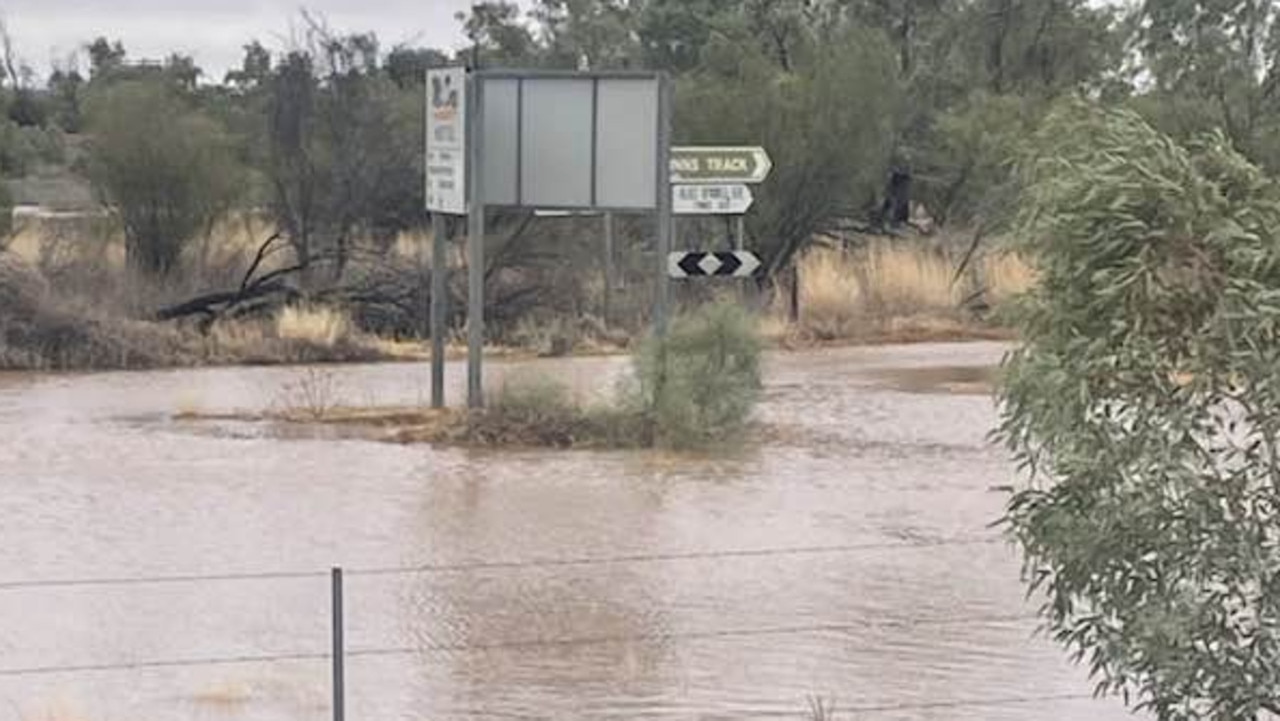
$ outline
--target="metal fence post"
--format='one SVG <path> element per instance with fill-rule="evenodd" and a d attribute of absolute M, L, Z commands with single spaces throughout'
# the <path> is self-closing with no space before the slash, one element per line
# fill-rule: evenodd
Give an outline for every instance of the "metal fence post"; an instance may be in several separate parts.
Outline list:
<path fill-rule="evenodd" d="M 332 570 L 332 645 L 333 697 L 333 721 L 345 721 L 345 689 L 343 619 L 343 582 L 342 569 L 335 566 Z"/>

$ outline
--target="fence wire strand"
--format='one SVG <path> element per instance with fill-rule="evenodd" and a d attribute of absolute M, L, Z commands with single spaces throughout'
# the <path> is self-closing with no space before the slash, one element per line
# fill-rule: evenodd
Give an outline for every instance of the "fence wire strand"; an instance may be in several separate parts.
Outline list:
<path fill-rule="evenodd" d="M 934 541 L 852 544 L 799 547 L 680 552 L 661 554 L 637 554 L 606 557 L 591 557 L 497 561 L 479 561 L 455 563 L 361 568 L 343 568 L 348 577 L 435 574 L 527 570 L 531 569 L 627 565 L 671 562 L 801 556 L 836 555 L 878 551 L 893 552 L 958 547 L 992 546 L 1004 542 L 998 538 L 959 538 Z M 329 571 L 281 571 L 275 572 L 157 575 L 147 576 L 17 580 L 0 581 L 0 591 L 14 591 L 44 589 L 150 585 L 328 579 Z"/>
<path fill-rule="evenodd" d="M 509 640 L 486 643 L 432 643 L 411 647 L 357 648 L 346 651 L 347 658 L 367 658 L 428 655 L 435 653 L 475 653 L 634 644 L 660 644 L 669 642 L 855 632 L 860 630 L 962 625 L 1034 623 L 1035 618 L 1024 614 L 994 614 L 945 618 L 883 619 L 852 623 L 836 623 L 574 638 Z M 881 551 L 896 552 L 957 547 L 993 546 L 1004 542 L 998 538 L 955 538 L 932 541 L 853 544 L 623 555 L 618 556 L 471 562 L 343 569 L 347 576 L 358 577 L 485 572 L 715 560 L 834 555 Z M 0 668 L 0 679 L 9 678 L 299 662 L 322 662 L 332 660 L 332 653 L 296 652 L 180 659 L 158 659 L 124 662 Z M 330 572 L 284 571 L 206 574 L 189 574 L 119 577 L 20 580 L 0 582 L 0 591 L 127 586 L 328 579 Z M 992 707 L 1090 699 L 1093 694 L 1060 694 L 840 707 L 844 713 L 881 714 L 927 710 Z"/>
<path fill-rule="evenodd" d="M 856 623 L 836 623 L 628 635 L 613 635 L 558 639 L 536 639 L 501 641 L 488 643 L 428 644 L 411 647 L 357 648 L 346 651 L 346 657 L 408 656 L 436 653 L 462 653 L 610 645 L 666 643 L 680 641 L 798 635 L 818 633 L 843 633 L 871 629 L 885 629 L 987 624 L 993 625 L 1032 622 L 1033 618 L 1023 614 L 991 614 L 962 617 L 870 620 Z M 327 660 L 331 658 L 330 653 L 289 653 L 182 659 L 169 659 L 97 664 L 39 666 L 24 668 L 0 668 L 0 677 L 8 677 L 207 666 Z"/>

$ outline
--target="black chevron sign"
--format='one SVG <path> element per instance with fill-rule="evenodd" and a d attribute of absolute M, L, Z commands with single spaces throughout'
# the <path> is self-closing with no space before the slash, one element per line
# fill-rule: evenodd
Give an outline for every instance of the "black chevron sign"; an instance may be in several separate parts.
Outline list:
<path fill-rule="evenodd" d="M 734 251 L 730 252 L 674 252 L 669 255 L 668 271 L 671 278 L 715 277 L 732 277 L 743 278 L 752 276 L 761 268 L 761 262 L 755 254 L 745 251 Z"/>

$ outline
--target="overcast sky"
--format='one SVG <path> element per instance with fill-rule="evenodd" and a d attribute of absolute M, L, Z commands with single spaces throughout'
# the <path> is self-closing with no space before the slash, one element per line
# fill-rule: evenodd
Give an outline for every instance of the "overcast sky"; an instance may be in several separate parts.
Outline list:
<path fill-rule="evenodd" d="M 43 79 L 54 64 L 65 65 L 68 58 L 79 52 L 82 67 L 88 65 L 81 46 L 101 34 L 122 41 L 132 59 L 160 59 L 175 51 L 192 55 L 211 79 L 220 80 L 227 69 L 239 65 L 244 44 L 256 38 L 270 49 L 283 48 L 302 7 L 327 19 L 331 28 L 346 32 L 376 31 L 385 49 L 401 43 L 455 50 L 466 44 L 454 14 L 468 7 L 472 0 L 0 0 L 0 16 L 6 20 L 22 61 L 31 65 Z M 1090 0 L 1095 5 L 1115 3 L 1120 0 Z"/>
<path fill-rule="evenodd" d="M 269 48 L 283 47 L 301 7 L 325 18 L 336 31 L 375 31 L 385 48 L 401 43 L 456 49 L 465 43 L 455 13 L 468 7 L 471 0 L 4 0 L 0 7 L 22 60 L 30 64 L 43 77 L 54 62 L 61 64 L 73 53 L 80 52 L 82 66 L 88 65 L 81 46 L 98 35 L 121 40 L 132 59 L 159 59 L 174 51 L 191 54 L 210 76 L 219 80 L 228 68 L 239 65 L 243 45 L 256 38 Z"/>

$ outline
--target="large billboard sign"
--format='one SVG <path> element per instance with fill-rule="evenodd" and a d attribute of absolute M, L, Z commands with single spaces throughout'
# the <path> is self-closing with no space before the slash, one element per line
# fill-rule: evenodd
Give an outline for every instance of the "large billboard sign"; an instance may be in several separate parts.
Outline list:
<path fill-rule="evenodd" d="M 482 98 L 483 198 L 487 206 L 572 210 L 652 211 L 657 208 L 661 88 L 657 73 L 578 73 L 486 71 L 478 74 Z"/>

